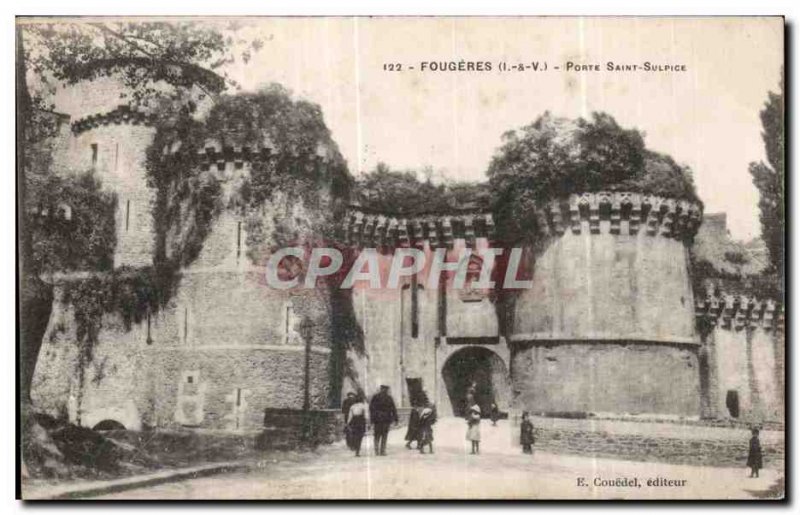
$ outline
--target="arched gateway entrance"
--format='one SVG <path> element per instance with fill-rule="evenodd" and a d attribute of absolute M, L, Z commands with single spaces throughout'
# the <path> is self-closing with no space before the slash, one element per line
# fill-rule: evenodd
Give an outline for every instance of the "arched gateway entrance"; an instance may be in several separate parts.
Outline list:
<path fill-rule="evenodd" d="M 452 409 L 452 414 L 456 416 L 464 416 L 466 412 L 468 394 L 473 390 L 475 401 L 480 407 L 484 417 L 488 417 L 492 402 L 496 403 L 501 411 L 507 411 L 509 407 L 510 395 L 510 389 L 508 371 L 502 359 L 495 352 L 483 347 L 473 346 L 461 349 L 451 355 L 446 361 L 442 369 L 442 376 Z"/>

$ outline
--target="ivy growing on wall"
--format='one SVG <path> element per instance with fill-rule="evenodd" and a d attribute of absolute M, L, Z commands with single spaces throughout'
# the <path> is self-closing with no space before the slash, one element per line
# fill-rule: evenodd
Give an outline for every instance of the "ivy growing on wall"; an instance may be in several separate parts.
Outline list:
<path fill-rule="evenodd" d="M 81 174 L 71 175 L 42 174 L 31 177 L 37 179 L 29 181 L 29 189 L 34 193 L 30 196 L 37 200 L 28 207 L 34 211 L 29 218 L 29 228 L 33 233 L 33 257 L 37 270 L 44 274 L 70 270 L 110 270 L 113 264 L 113 256 L 116 240 L 114 217 L 117 201 L 115 194 L 102 190 L 101 183 L 93 173 L 87 172 Z"/>
<path fill-rule="evenodd" d="M 332 139 L 317 105 L 292 99 L 288 91 L 276 84 L 256 93 L 220 97 L 204 120 L 198 120 L 190 106 L 165 106 L 152 142 L 146 150 L 145 162 L 148 185 L 154 192 L 152 211 L 155 240 L 152 266 L 111 270 L 115 243 L 105 237 L 102 252 L 92 237 L 76 243 L 76 256 L 104 256 L 101 262 L 75 262 L 65 268 L 108 272 L 69 282 L 65 287 L 63 300 L 74 308 L 79 354 L 82 364 L 91 362 L 105 315 L 118 315 L 126 330 L 164 308 L 173 296 L 180 281 L 180 270 L 198 259 L 215 220 L 223 210 L 234 210 L 246 217 L 245 227 L 250 259 L 257 263 L 276 246 L 305 241 L 331 232 L 345 210 L 351 182 L 345 162 Z M 246 147 L 252 150 L 247 173 L 223 188 L 226 179 L 214 163 L 208 164 L 201 155 L 210 141 L 223 147 Z M 96 218 L 94 222 L 113 238 L 115 203 L 100 208 L 97 201 L 86 202 L 87 212 Z M 83 180 L 101 195 L 99 182 L 92 178 Z M 269 204 L 275 204 L 272 218 L 264 217 Z"/>
<path fill-rule="evenodd" d="M 205 122 L 205 138 L 216 142 L 224 148 L 247 148 L 251 150 L 250 172 L 242 177 L 242 181 L 231 195 L 230 202 L 247 214 L 246 223 L 248 258 L 259 263 L 276 246 L 310 241 L 322 235 L 334 233 L 335 225 L 341 219 L 347 206 L 352 181 L 345 162 L 325 123 L 319 106 L 303 100 L 294 100 L 289 91 L 274 83 L 258 92 L 224 97 L 212 108 Z M 265 221 L 263 207 L 269 203 L 273 208 L 271 220 Z"/>

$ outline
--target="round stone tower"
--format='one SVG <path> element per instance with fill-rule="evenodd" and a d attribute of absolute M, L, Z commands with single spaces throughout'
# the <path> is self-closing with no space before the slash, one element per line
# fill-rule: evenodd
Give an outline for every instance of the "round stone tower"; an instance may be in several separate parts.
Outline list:
<path fill-rule="evenodd" d="M 149 102 L 136 97 L 121 75 L 111 68 L 109 74 L 68 85 L 58 90 L 55 100 L 56 110 L 70 116 L 71 136 L 54 157 L 56 173 L 81 173 L 93 171 L 105 189 L 117 195 L 117 206 L 115 222 L 117 236 L 113 267 L 129 266 L 134 267 L 147 266 L 153 264 L 153 246 L 155 239 L 152 222 L 153 189 L 148 187 L 145 164 L 146 152 L 155 134 L 155 123 L 159 103 L 154 97 L 159 94 L 165 98 L 181 97 L 185 102 L 191 101 L 200 106 L 199 112 L 211 101 L 198 87 L 176 87 L 161 81 L 146 84 L 155 92 Z M 210 72 L 207 79 L 212 82 L 203 86 L 218 92 L 222 86 L 221 79 Z M 186 68 L 199 69 L 190 65 L 176 66 L 175 74 L 186 73 Z"/>
<path fill-rule="evenodd" d="M 115 61 L 107 63 L 95 63 L 97 68 L 107 67 L 98 77 L 90 77 L 59 88 L 54 99 L 55 110 L 69 118 L 69 130 L 62 132 L 53 152 L 52 173 L 66 177 L 91 172 L 99 181 L 103 189 L 116 196 L 115 226 L 116 236 L 112 267 L 143 268 L 153 264 L 155 235 L 152 212 L 154 192 L 148 185 L 146 170 L 146 152 L 156 133 L 155 125 L 160 98 L 195 103 L 199 114 L 211 100 L 203 91 L 219 92 L 224 85 L 221 78 L 192 65 L 174 65 L 173 76 L 179 79 L 184 72 L 205 83 L 201 86 L 175 86 L 162 81 L 152 81 L 141 86 L 150 88 L 149 102 L 137 97 L 119 67 L 131 70 L 148 63 Z M 141 323 L 127 327 L 116 313 L 103 314 L 91 362 L 82 364 L 75 309 L 65 292 L 84 281 L 107 276 L 107 270 L 69 270 L 43 278 L 53 284 L 54 299 L 51 313 L 33 379 L 32 397 L 38 408 L 56 415 L 67 409 L 70 420 L 89 427 L 110 419 L 130 429 L 140 429 L 148 401 L 142 397 L 141 355 L 152 342 L 152 327 L 157 321 L 149 316 Z"/>
<path fill-rule="evenodd" d="M 544 237 L 532 248 L 527 249 L 528 267 L 533 271 L 531 288 L 521 290 L 516 298 L 509 338 L 513 357 L 512 374 L 517 404 L 521 409 L 550 413 L 566 412 L 700 416 L 699 336 L 695 334 L 694 303 L 690 278 L 688 246 L 701 221 L 701 207 L 693 203 L 644 194 L 620 192 L 599 192 L 574 195 L 551 203 L 536 216 Z"/>

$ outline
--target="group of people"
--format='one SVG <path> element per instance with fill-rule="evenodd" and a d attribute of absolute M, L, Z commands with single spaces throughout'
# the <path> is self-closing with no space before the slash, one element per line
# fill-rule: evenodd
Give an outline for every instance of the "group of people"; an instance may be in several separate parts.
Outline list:
<path fill-rule="evenodd" d="M 390 426 L 398 423 L 398 417 L 396 407 L 393 399 L 389 393 L 389 386 L 381 385 L 379 392 L 374 395 L 367 406 L 364 394 L 349 392 L 341 408 L 345 418 L 345 426 L 346 440 L 348 447 L 355 452 L 355 456 L 360 456 L 362 440 L 367 429 L 368 421 L 373 425 L 374 445 L 375 453 L 379 456 L 386 456 L 386 443 Z"/>
<path fill-rule="evenodd" d="M 390 425 L 398 423 L 397 409 L 386 385 L 381 385 L 379 392 L 375 394 L 367 405 L 363 394 L 352 392 L 348 393 L 341 407 L 345 418 L 345 433 L 348 448 L 355 452 L 355 456 L 360 456 L 362 441 L 367 429 L 369 419 L 373 426 L 375 455 L 386 456 L 386 444 Z M 405 439 L 407 448 L 412 449 L 412 443 L 416 442 L 416 449 L 424 455 L 426 447 L 433 454 L 434 426 L 437 419 L 435 405 L 426 399 L 411 410 Z M 471 454 L 480 454 L 480 426 L 482 415 L 481 409 L 474 397 L 474 388 L 468 390 L 466 416 L 467 428 L 466 439 L 471 442 Z M 749 446 L 747 465 L 751 470 L 751 477 L 758 477 L 762 465 L 762 453 L 758 428 L 753 428 Z M 533 454 L 534 436 L 534 428 L 529 412 L 523 411 L 520 426 L 520 436 L 519 441 L 524 454 Z M 500 412 L 496 404 L 492 403 L 490 412 L 491 424 L 495 425 L 500 416 Z"/>
<path fill-rule="evenodd" d="M 345 421 L 345 435 L 348 448 L 355 452 L 355 456 L 360 456 L 362 441 L 367 430 L 368 424 L 372 425 L 374 437 L 374 448 L 376 456 L 386 456 L 386 446 L 390 425 L 399 423 L 396 406 L 387 385 L 381 385 L 379 391 L 371 399 L 368 406 L 363 394 L 352 392 L 348 393 L 342 405 L 342 411 Z M 433 426 L 437 419 L 435 407 L 426 397 L 421 406 L 415 406 L 411 411 L 408 430 L 406 436 L 407 448 L 411 449 L 411 443 L 416 441 L 418 450 L 424 454 L 426 447 L 433 454 Z"/>
<path fill-rule="evenodd" d="M 468 391 L 467 400 L 467 407 L 466 419 L 467 425 L 466 440 L 470 441 L 471 445 L 471 454 L 479 454 L 481 437 L 480 430 L 480 426 L 482 415 L 481 408 L 474 399 L 474 389 L 472 388 Z M 522 415 L 522 420 L 520 426 L 520 443 L 523 453 L 528 454 L 533 454 L 534 434 L 534 428 L 529 414 L 526 410 Z M 490 409 L 490 418 L 494 427 L 501 416 L 497 404 L 493 402 Z"/>
<path fill-rule="evenodd" d="M 390 426 L 398 423 L 397 409 L 386 385 L 381 385 L 379 391 L 371 399 L 368 405 L 363 394 L 354 392 L 348 393 L 342 405 L 342 412 L 344 416 L 346 441 L 348 448 L 355 452 L 355 456 L 360 456 L 363 438 L 367 430 L 368 424 L 372 423 L 374 438 L 374 448 L 376 456 L 386 456 L 386 445 Z M 414 442 L 420 453 L 424 454 L 426 446 L 429 453 L 433 453 L 434 432 L 433 427 L 437 419 L 436 406 L 425 395 L 423 401 L 411 409 L 408 426 L 405 437 L 407 449 L 411 449 Z M 471 442 L 471 454 L 480 454 L 480 427 L 482 413 L 479 405 L 475 400 L 473 388 L 468 391 L 466 416 L 467 428 L 466 439 Z M 523 412 L 520 428 L 520 443 L 524 454 L 533 454 L 534 429 L 528 412 Z M 492 403 L 490 417 L 494 426 L 500 417 L 500 412 L 496 404 Z"/>

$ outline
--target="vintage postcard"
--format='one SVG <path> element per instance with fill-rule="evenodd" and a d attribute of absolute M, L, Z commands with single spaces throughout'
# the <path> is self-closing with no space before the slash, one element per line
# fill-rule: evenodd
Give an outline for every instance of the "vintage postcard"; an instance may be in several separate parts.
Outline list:
<path fill-rule="evenodd" d="M 17 143 L 21 493 L 23 499 L 277 499 L 774 500 L 786 497 L 785 477 L 784 142 L 784 19 L 780 17 L 278 17 L 197 18 L 17 17 L 16 22 Z"/>

